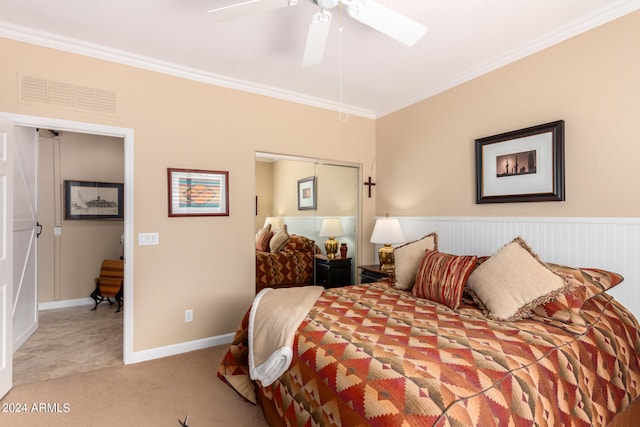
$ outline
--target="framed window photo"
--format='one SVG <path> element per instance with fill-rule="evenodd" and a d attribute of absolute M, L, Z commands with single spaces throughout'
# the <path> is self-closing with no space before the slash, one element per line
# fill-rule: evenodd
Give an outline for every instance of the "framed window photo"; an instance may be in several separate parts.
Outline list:
<path fill-rule="evenodd" d="M 564 140 L 564 121 L 562 120 L 475 140 L 476 170 L 476 203 L 534 202 L 539 201 L 565 201 Z"/>
<path fill-rule="evenodd" d="M 64 216 L 66 220 L 84 220 L 123 219 L 123 183 L 111 183 L 87 181 L 80 181 L 64 180 Z"/>
<path fill-rule="evenodd" d="M 184 169 L 168 168 L 168 217 L 216 216 L 229 216 L 228 177 L 228 171 L 217 171 Z"/>
<path fill-rule="evenodd" d="M 316 197 L 315 176 L 310 177 L 298 180 L 298 210 L 316 210 Z"/>

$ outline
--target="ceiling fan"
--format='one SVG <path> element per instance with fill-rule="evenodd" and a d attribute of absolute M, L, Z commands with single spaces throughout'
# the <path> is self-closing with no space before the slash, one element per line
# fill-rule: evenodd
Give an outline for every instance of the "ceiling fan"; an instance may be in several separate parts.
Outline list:
<path fill-rule="evenodd" d="M 322 61 L 331 22 L 331 14 L 329 10 L 343 4 L 346 8 L 348 15 L 354 19 L 408 46 L 414 45 L 427 31 L 427 27 L 372 0 L 308 0 L 320 7 L 321 11 L 313 15 L 309 28 L 303 61 L 303 66 L 317 64 Z M 250 0 L 214 9 L 207 11 L 220 21 L 225 21 L 265 11 L 297 5 L 301 0 Z"/>

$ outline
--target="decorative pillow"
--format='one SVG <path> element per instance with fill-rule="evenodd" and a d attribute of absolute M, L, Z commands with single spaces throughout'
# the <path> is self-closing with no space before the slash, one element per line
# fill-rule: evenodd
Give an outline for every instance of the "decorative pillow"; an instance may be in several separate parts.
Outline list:
<path fill-rule="evenodd" d="M 623 281 L 623 277 L 619 274 L 604 270 L 587 268 L 581 269 L 548 263 L 547 266 L 553 270 L 566 276 L 569 278 L 570 288 L 561 293 L 556 299 L 543 304 L 534 308 L 533 313 L 546 319 L 558 321 L 569 325 L 580 326 L 586 326 L 587 322 L 581 315 L 581 310 L 584 303 L 593 297 L 617 285 Z"/>
<path fill-rule="evenodd" d="M 416 276 L 417 272 L 426 250 L 437 251 L 437 233 L 434 232 L 425 236 L 421 239 L 404 244 L 394 249 L 395 267 L 395 286 L 397 289 L 408 290 L 412 288 L 416 280 Z"/>
<path fill-rule="evenodd" d="M 554 299 L 568 287 L 568 281 L 559 274 L 547 267 L 527 245 L 523 238 L 517 237 L 495 254 L 475 269 L 469 277 L 467 285 L 473 296 L 485 313 L 488 318 L 499 320 L 517 320 L 531 316 L 532 308 Z"/>
<path fill-rule="evenodd" d="M 592 288 L 594 295 L 611 289 L 621 283 L 624 279 L 622 275 L 610 271 L 594 268 L 581 268 L 579 271 L 584 279 L 584 283 L 588 285 Z"/>
<path fill-rule="evenodd" d="M 553 300 L 537 306 L 532 309 L 532 314 L 539 316 L 545 321 L 554 321 L 577 327 L 583 327 L 587 325 L 580 312 L 582 306 L 592 295 L 586 286 L 578 285 L 572 289 L 568 289 L 561 293 Z"/>
<path fill-rule="evenodd" d="M 288 242 L 290 237 L 287 231 L 287 226 L 283 225 L 281 229 L 274 234 L 269 243 L 270 252 L 278 252 L 285 248 Z"/>
<path fill-rule="evenodd" d="M 285 250 L 297 252 L 310 252 L 317 253 L 316 248 L 315 241 L 308 238 L 304 236 L 291 234 L 289 240 L 285 246 Z"/>
<path fill-rule="evenodd" d="M 412 292 L 415 296 L 432 300 L 444 304 L 453 309 L 457 309 L 461 302 L 463 292 L 467 279 L 476 266 L 476 256 L 457 256 L 427 249 L 417 272 L 415 284 Z"/>
<path fill-rule="evenodd" d="M 269 243 L 274 234 L 274 233 L 270 231 L 262 234 L 259 239 L 256 243 L 256 250 L 264 252 L 269 252 L 270 247 Z"/>
<path fill-rule="evenodd" d="M 270 232 L 271 230 L 272 225 L 269 223 L 263 228 L 258 231 L 255 236 L 255 240 L 256 244 L 257 244 L 259 240 L 263 235 L 264 234 Z"/>

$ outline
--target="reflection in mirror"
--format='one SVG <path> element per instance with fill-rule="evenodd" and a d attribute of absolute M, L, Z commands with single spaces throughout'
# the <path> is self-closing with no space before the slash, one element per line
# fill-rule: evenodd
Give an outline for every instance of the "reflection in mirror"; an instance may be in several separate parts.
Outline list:
<path fill-rule="evenodd" d="M 359 190 L 359 170 L 357 166 L 329 164 L 312 159 L 295 158 L 261 153 L 256 153 L 256 205 L 255 232 L 261 229 L 268 223 L 272 223 L 272 230 L 286 225 L 288 233 L 305 236 L 315 241 L 324 254 L 326 237 L 320 237 L 320 232 L 324 218 L 339 218 L 344 234 L 336 238 L 340 244 L 344 243 L 347 247 L 347 257 L 352 259 L 352 283 L 355 283 L 357 251 L 357 225 Z M 308 209 L 299 199 L 300 188 L 299 181 L 307 185 L 307 178 L 315 178 L 313 190 L 317 209 Z"/>

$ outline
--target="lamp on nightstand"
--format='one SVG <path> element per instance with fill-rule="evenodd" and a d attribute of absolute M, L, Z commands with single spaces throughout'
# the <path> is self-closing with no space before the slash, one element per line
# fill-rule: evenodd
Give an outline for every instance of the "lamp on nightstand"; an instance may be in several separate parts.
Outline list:
<path fill-rule="evenodd" d="M 398 218 L 389 218 L 388 213 L 385 218 L 377 218 L 371 237 L 370 242 L 378 244 L 383 244 L 384 246 L 379 249 L 379 258 L 381 270 L 387 273 L 392 273 L 394 270 L 394 256 L 392 244 L 401 243 L 405 240 L 400 225 Z"/>
<path fill-rule="evenodd" d="M 325 218 L 322 223 L 319 235 L 321 237 L 330 237 L 325 243 L 325 248 L 328 259 L 335 259 L 336 255 L 338 251 L 339 243 L 335 238 L 336 237 L 344 235 L 344 232 L 339 219 L 337 218 Z"/>

